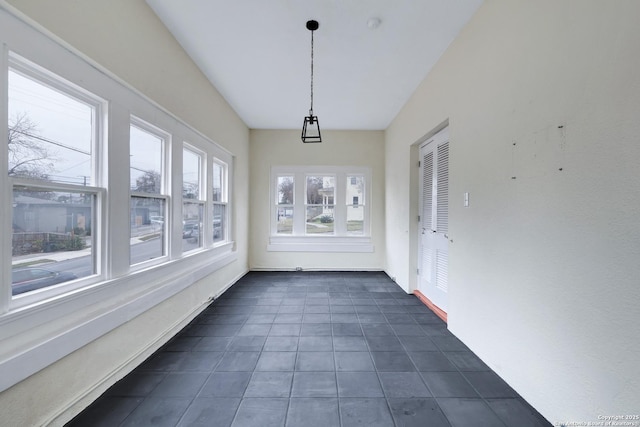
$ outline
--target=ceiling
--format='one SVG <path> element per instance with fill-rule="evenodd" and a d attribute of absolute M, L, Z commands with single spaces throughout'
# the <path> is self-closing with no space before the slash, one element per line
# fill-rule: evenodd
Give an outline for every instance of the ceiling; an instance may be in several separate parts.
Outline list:
<path fill-rule="evenodd" d="M 481 0 L 158 0 L 146 1 L 206 76 L 251 129 L 299 129 L 310 107 L 310 78 L 311 32 L 306 29 L 306 22 L 312 18 L 319 22 L 319 29 L 314 32 L 314 110 L 322 129 L 382 130 L 388 126 L 435 63 L 481 4 Z"/>

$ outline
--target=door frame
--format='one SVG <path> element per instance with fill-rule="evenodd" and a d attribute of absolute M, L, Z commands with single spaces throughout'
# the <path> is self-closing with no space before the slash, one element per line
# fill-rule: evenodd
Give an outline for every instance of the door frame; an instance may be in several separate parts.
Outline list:
<path fill-rule="evenodd" d="M 410 256 L 408 261 L 409 275 L 409 287 L 408 291 L 417 297 L 429 308 L 444 321 L 447 322 L 447 314 L 436 306 L 418 290 L 418 279 L 419 277 L 417 273 L 420 250 L 419 225 L 418 218 L 421 209 L 420 202 L 420 168 L 419 164 L 420 158 L 419 152 L 421 146 L 438 133 L 449 126 L 449 119 L 446 119 L 413 143 L 410 147 L 410 160 L 409 164 L 410 176 L 410 193 L 409 197 L 410 205 L 409 232 Z"/>

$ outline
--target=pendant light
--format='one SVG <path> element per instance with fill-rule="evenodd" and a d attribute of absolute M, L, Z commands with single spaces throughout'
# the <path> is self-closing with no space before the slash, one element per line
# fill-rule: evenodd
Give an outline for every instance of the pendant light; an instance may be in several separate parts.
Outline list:
<path fill-rule="evenodd" d="M 318 119 L 313 113 L 313 49 L 314 45 L 313 40 L 313 32 L 319 28 L 319 23 L 313 19 L 306 22 L 306 28 L 311 31 L 311 91 L 309 115 L 304 118 L 301 138 L 303 143 L 318 143 L 322 142 L 321 137 Z"/>

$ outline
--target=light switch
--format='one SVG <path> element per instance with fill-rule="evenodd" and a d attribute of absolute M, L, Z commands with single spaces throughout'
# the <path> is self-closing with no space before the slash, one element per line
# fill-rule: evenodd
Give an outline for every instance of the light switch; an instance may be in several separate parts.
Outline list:
<path fill-rule="evenodd" d="M 469 194 L 470 193 L 466 192 L 464 194 L 464 207 L 469 207 Z"/>

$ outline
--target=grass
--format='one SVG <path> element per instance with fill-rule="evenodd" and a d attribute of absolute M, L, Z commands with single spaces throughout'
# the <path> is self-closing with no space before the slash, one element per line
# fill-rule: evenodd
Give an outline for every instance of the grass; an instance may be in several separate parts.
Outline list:
<path fill-rule="evenodd" d="M 334 223 L 323 223 L 318 219 L 307 222 L 306 233 L 309 234 L 332 234 L 334 231 Z M 277 234 L 292 234 L 293 222 L 290 218 L 277 224 Z M 363 232 L 363 221 L 347 221 L 347 231 L 356 234 Z M 318 227 L 312 226 L 318 223 Z"/>

